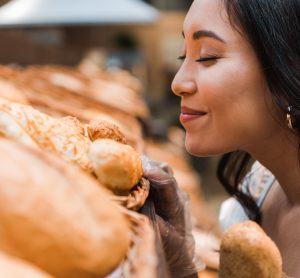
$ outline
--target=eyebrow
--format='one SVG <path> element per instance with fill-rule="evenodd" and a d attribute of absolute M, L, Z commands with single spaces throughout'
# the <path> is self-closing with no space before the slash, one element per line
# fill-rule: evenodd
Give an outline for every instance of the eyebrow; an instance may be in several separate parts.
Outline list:
<path fill-rule="evenodd" d="M 213 31 L 205 30 L 199 30 L 195 32 L 194 32 L 192 37 L 193 37 L 194 40 L 199 40 L 200 38 L 207 37 L 215 39 L 224 43 L 225 43 L 225 40 L 220 37 L 215 33 Z M 185 38 L 184 32 L 182 32 L 183 37 Z"/>

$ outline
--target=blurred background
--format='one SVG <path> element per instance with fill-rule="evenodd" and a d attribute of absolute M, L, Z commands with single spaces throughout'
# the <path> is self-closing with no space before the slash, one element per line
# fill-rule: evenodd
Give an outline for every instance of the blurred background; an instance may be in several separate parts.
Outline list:
<path fill-rule="evenodd" d="M 141 95 L 150 111 L 150 116 L 143 122 L 147 135 L 159 142 L 163 142 L 168 139 L 169 134 L 173 131 L 182 145 L 184 134 L 178 120 L 179 112 L 179 98 L 172 94 L 170 87 L 173 78 L 180 65 L 177 59 L 182 53 L 183 40 L 181 35 L 182 25 L 185 15 L 192 1 L 188 0 L 115 0 L 111 1 L 97 0 L 76 1 L 64 0 L 0 0 L 0 64 L 15 67 L 26 67 L 34 65 L 59 65 L 67 67 L 86 69 L 92 65 L 99 68 L 108 71 L 119 69 L 125 70 L 137 79 L 141 85 Z M 186 158 L 195 171 L 199 174 L 200 180 L 199 186 L 213 211 L 217 215 L 219 206 L 226 196 L 222 187 L 218 182 L 215 176 L 216 166 L 219 158 L 198 158 L 192 157 L 185 153 Z"/>

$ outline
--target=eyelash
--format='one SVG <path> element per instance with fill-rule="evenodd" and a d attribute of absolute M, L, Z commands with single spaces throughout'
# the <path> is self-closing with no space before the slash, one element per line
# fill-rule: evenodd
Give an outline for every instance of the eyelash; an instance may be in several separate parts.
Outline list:
<path fill-rule="evenodd" d="M 218 57 L 214 56 L 209 56 L 207 57 L 200 58 L 194 61 L 198 62 L 204 62 L 218 59 Z M 183 56 L 179 56 L 178 59 L 179 60 L 185 60 L 186 56 L 187 55 L 181 55 Z"/>

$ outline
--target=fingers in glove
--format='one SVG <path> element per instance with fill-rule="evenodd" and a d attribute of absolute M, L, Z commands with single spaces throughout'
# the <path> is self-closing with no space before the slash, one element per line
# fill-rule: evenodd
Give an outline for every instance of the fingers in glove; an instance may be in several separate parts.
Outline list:
<path fill-rule="evenodd" d="M 173 184 L 164 185 L 164 186 L 160 185 L 158 186 L 154 183 L 151 182 L 152 187 L 151 190 L 151 197 L 154 202 L 155 209 L 156 213 L 166 221 L 176 228 L 179 233 L 184 234 L 185 232 L 185 221 L 184 206 L 180 198 L 176 189 Z M 175 180 L 173 182 L 177 183 Z"/>
<path fill-rule="evenodd" d="M 141 156 L 142 159 L 144 175 L 150 181 L 151 187 L 151 197 L 154 202 L 156 212 L 166 221 L 171 223 L 174 227 L 179 229 L 180 231 L 184 232 L 184 223 L 183 200 L 181 200 L 180 191 L 178 188 L 177 182 L 174 178 L 171 168 L 165 163 L 151 160 L 146 156 Z"/>
<path fill-rule="evenodd" d="M 181 278 L 189 276 L 190 277 L 196 277 L 198 276 L 193 276 L 196 272 L 194 264 L 191 255 L 191 253 L 187 246 L 185 237 L 179 234 L 172 225 L 171 225 L 158 216 L 156 216 L 157 221 L 161 236 L 162 240 L 163 246 L 172 277 L 176 277 Z"/>
<path fill-rule="evenodd" d="M 168 164 L 163 162 L 151 160 L 146 156 L 141 156 L 143 171 L 144 176 L 150 180 L 153 180 L 159 182 L 163 182 L 165 183 L 173 177 L 173 173 L 171 169 L 168 165 Z"/>

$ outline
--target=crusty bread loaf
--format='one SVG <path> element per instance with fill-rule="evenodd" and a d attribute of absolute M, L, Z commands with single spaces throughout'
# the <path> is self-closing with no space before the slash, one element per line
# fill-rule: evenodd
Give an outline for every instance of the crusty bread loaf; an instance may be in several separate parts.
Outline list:
<path fill-rule="evenodd" d="M 225 232 L 221 242 L 220 259 L 219 278 L 226 278 L 280 278 L 283 276 L 282 271 L 282 259 L 279 250 L 275 244 L 265 233 L 260 227 L 259 225 L 252 221 L 246 221 L 242 223 L 233 225 Z"/>
<path fill-rule="evenodd" d="M 111 193 L 104 188 L 98 186 L 97 181 L 74 166 L 49 153 L 31 149 L 15 142 L 0 138 L 0 175 L 1 179 L 0 188 L 0 249 L 14 256 L 27 260 L 57 277 L 75 278 L 92 277 L 103 277 L 114 269 L 124 258 L 130 243 L 130 230 L 126 219 L 121 213 L 119 207 L 110 200 Z"/>
<path fill-rule="evenodd" d="M 11 80 L 2 78 L 0 77 L 0 97 L 6 99 L 10 101 L 26 104 L 28 104 L 28 102 L 22 92 Z M 0 75 L 1 77 L 3 68 L 2 66 L 0 69 Z"/>
<path fill-rule="evenodd" d="M 33 140 L 24 130 L 7 112 L 3 111 L 0 106 L 0 136 L 4 136 L 4 137 L 12 139 L 30 147 L 34 148 L 38 148 L 38 146 Z"/>
<path fill-rule="evenodd" d="M 142 163 L 139 155 L 131 146 L 119 143 L 111 139 L 98 139 L 91 144 L 88 152 L 88 156 L 93 166 L 93 168 L 98 179 L 103 185 L 117 193 L 125 193 L 129 191 L 139 182 L 143 174 Z"/>
<path fill-rule="evenodd" d="M 0 252 L 0 277 L 7 278 L 50 278 L 54 276 L 51 276 L 45 272 L 39 269 L 35 266 L 23 260 L 18 259 L 18 258 L 10 256 L 2 252 Z"/>
<path fill-rule="evenodd" d="M 0 109 L 10 115 L 23 129 L 40 147 L 49 150 L 58 154 L 64 159 L 68 161 L 73 161 L 80 165 L 81 168 L 87 171 L 91 171 L 91 165 L 87 158 L 87 152 L 90 142 L 88 138 L 82 134 L 77 125 L 72 125 L 70 120 L 68 124 L 64 119 L 62 120 L 56 119 L 35 109 L 30 106 L 5 101 L 0 99 Z"/>

